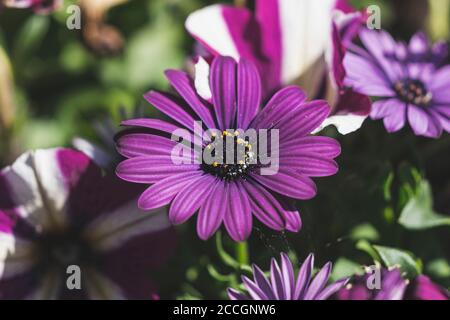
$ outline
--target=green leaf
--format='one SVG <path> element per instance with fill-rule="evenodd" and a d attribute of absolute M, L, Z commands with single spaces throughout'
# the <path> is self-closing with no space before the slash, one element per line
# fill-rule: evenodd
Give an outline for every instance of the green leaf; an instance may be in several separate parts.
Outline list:
<path fill-rule="evenodd" d="M 359 240 L 364 239 L 372 241 L 376 241 L 379 240 L 379 234 L 377 230 L 371 224 L 367 223 L 363 224 L 361 224 L 353 228 L 351 232 L 351 238 L 354 240 Z"/>
<path fill-rule="evenodd" d="M 388 267 L 399 267 L 403 274 L 404 272 L 407 278 L 412 278 L 422 273 L 422 266 L 420 262 L 415 260 L 412 255 L 404 251 L 397 249 L 388 247 L 373 245 L 374 250 L 377 252 L 384 264 Z"/>
<path fill-rule="evenodd" d="M 382 260 L 376 250 L 374 250 L 373 246 L 366 240 L 361 240 L 356 243 L 356 248 L 360 250 L 365 252 L 371 256 L 374 261 L 379 262 Z"/>
<path fill-rule="evenodd" d="M 416 195 L 410 199 L 402 211 L 398 222 L 406 228 L 414 230 L 421 230 L 446 225 L 450 225 L 450 217 L 438 214 L 433 211 L 433 201 L 431 189 L 429 183 L 426 181 L 421 181 L 417 189 Z"/>
<path fill-rule="evenodd" d="M 14 62 L 20 65 L 25 62 L 29 60 L 28 58 L 32 57 L 41 44 L 43 39 L 47 33 L 49 27 L 50 21 L 48 16 L 38 15 L 32 15 L 27 21 L 15 37 L 14 48 L 13 54 Z"/>
<path fill-rule="evenodd" d="M 332 273 L 331 277 L 334 281 L 347 277 L 349 277 L 355 274 L 363 274 L 363 270 L 361 266 L 359 264 L 352 261 L 348 259 L 341 257 L 334 264 Z"/>

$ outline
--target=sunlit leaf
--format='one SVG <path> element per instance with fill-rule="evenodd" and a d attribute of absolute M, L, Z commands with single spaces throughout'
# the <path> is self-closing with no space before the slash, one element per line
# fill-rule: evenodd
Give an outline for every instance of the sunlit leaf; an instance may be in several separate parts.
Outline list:
<path fill-rule="evenodd" d="M 400 224 L 409 229 L 419 230 L 431 228 L 439 226 L 450 225 L 450 217 L 438 214 L 433 211 L 433 199 L 430 184 L 426 181 L 422 181 L 417 188 L 417 194 L 411 198 L 402 211 L 399 220 Z"/>

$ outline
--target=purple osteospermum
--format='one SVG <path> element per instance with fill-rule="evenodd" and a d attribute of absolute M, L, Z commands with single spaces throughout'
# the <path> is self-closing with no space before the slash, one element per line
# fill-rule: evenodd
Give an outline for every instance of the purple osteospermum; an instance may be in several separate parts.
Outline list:
<path fill-rule="evenodd" d="M 150 213 L 136 209 L 134 199 L 136 190 L 114 176 L 107 176 L 86 156 L 80 152 L 68 149 L 51 149 L 29 152 L 18 158 L 15 163 L 0 172 L 0 299 L 121 299 L 125 298 L 142 299 L 151 299 L 155 292 L 155 285 L 148 273 L 162 265 L 173 247 L 173 236 L 165 210 Z M 68 276 L 66 270 L 71 265 L 79 265 L 81 273 L 81 290 L 68 290 L 66 283 Z"/>
<path fill-rule="evenodd" d="M 63 0 L 3 0 L 3 4 L 7 7 L 18 8 L 29 8 L 33 9 L 36 13 L 43 14 L 51 13 L 61 6 Z"/>
<path fill-rule="evenodd" d="M 429 50 L 427 41 L 423 34 L 418 34 L 412 38 L 409 46 L 397 42 L 386 32 L 363 30 L 360 34 L 360 38 L 367 51 L 357 47 L 352 48 L 353 53 L 347 53 L 344 60 L 347 76 L 345 83 L 360 93 L 379 98 L 373 105 L 370 115 L 372 119 L 383 119 L 387 132 L 395 132 L 403 128 L 407 120 L 415 134 L 428 137 L 436 138 L 440 136 L 443 130 L 450 132 L 450 66 L 439 68 L 447 49 L 441 45 Z"/>
<path fill-rule="evenodd" d="M 258 73 L 253 64 L 242 58 L 238 64 L 232 58 L 218 56 L 212 63 L 209 81 L 212 98 L 211 103 L 200 98 L 191 79 L 184 72 L 172 70 L 166 72 L 167 78 L 183 100 L 157 92 L 149 92 L 144 98 L 179 124 L 194 132 L 194 122 L 201 119 L 205 127 L 221 132 L 230 129 L 239 135 L 248 129 L 263 130 L 279 130 L 279 171 L 273 175 L 261 175 L 262 168 L 257 164 L 238 163 L 231 166 L 205 164 L 202 157 L 200 164 L 174 164 L 171 157 L 172 150 L 179 144 L 161 134 L 173 133 L 179 126 L 160 120 L 140 119 L 124 121 L 124 125 L 152 129 L 160 134 L 124 133 L 117 141 L 119 153 L 128 158 L 117 167 L 117 175 L 127 181 L 153 185 L 143 193 L 139 200 L 139 207 L 143 209 L 153 209 L 170 203 L 169 218 L 175 225 L 187 221 L 198 209 L 197 231 L 200 238 L 207 239 L 224 223 L 229 234 L 236 241 L 244 240 L 250 235 L 252 227 L 252 212 L 262 223 L 275 230 L 286 230 L 297 232 L 301 226 L 300 215 L 292 204 L 293 199 L 310 199 L 316 195 L 316 186 L 310 177 L 321 177 L 335 174 L 338 169 L 336 162 L 331 160 L 339 155 L 340 147 L 337 141 L 328 137 L 309 136 L 310 132 L 319 126 L 331 111 L 325 101 L 306 102 L 306 96 L 300 88 L 292 86 L 278 91 L 267 104 L 263 110 L 259 112 L 261 87 Z M 206 148 L 213 143 L 207 138 L 199 148 Z M 249 149 L 245 148 L 245 158 L 250 155 Z M 240 143 L 238 138 L 235 143 Z"/>
<path fill-rule="evenodd" d="M 365 18 L 364 14 L 353 9 L 343 0 L 300 1 L 294 0 L 255 0 L 255 11 L 244 8 L 239 8 L 226 5 L 214 5 L 203 8 L 191 14 L 186 21 L 186 28 L 204 49 L 199 53 L 205 56 L 205 50 L 211 55 L 227 55 L 236 59 L 245 58 L 253 62 L 264 77 L 262 85 L 263 97 L 268 98 L 276 89 L 289 84 L 299 84 L 311 98 L 326 99 L 332 107 L 332 113 L 322 126 L 335 125 L 340 133 L 346 134 L 356 130 L 360 127 L 370 111 L 370 99 L 343 86 L 344 70 L 342 60 L 345 54 L 346 46 L 358 32 L 362 22 Z"/>
<path fill-rule="evenodd" d="M 300 269 L 295 281 L 293 266 L 287 255 L 283 253 L 281 255 L 281 269 L 274 257 L 271 262 L 270 275 L 269 280 L 258 266 L 253 265 L 253 273 L 254 281 L 244 276 L 242 278 L 243 284 L 248 292 L 249 296 L 243 294 L 233 289 L 228 289 L 229 299 L 235 300 L 326 300 L 345 285 L 349 279 L 343 279 L 326 286 L 332 269 L 331 262 L 326 263 L 320 271 L 313 277 L 314 259 L 313 253 L 309 255 Z"/>
<path fill-rule="evenodd" d="M 380 274 L 380 288 L 369 289 L 368 285 L 375 285 L 375 276 L 372 272 L 353 277 L 350 284 L 336 292 L 335 298 L 339 300 L 449 300 L 449 293 L 444 289 L 431 282 L 428 277 L 421 275 L 418 276 L 410 282 L 403 278 L 399 269 L 395 269 L 389 270 L 382 267 Z"/>

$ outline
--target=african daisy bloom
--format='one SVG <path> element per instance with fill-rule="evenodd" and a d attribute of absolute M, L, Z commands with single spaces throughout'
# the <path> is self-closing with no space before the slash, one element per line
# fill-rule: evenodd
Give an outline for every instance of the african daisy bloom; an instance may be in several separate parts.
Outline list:
<path fill-rule="evenodd" d="M 282 89 L 275 94 L 261 111 L 259 110 L 261 98 L 261 86 L 258 72 L 254 65 L 244 58 L 238 63 L 230 57 L 219 56 L 213 60 L 209 77 L 210 90 L 212 94 L 211 102 L 202 99 L 196 91 L 193 81 L 185 72 L 172 70 L 165 72 L 169 82 L 182 99 L 164 93 L 150 92 L 145 95 L 146 100 L 175 121 L 170 123 L 161 120 L 139 119 L 124 121 L 122 125 L 134 127 L 120 135 L 117 141 L 118 151 L 128 159 L 119 164 L 116 170 L 118 176 L 127 181 L 151 185 L 139 198 L 138 205 L 141 209 L 149 210 L 170 204 L 169 219 L 174 224 L 184 223 L 198 211 L 197 232 L 200 238 L 205 240 L 212 236 L 223 222 L 230 236 L 236 241 L 245 240 L 251 233 L 253 215 L 271 229 L 297 232 L 301 227 L 300 215 L 293 205 L 295 199 L 306 200 L 316 196 L 316 186 L 311 177 L 322 177 L 335 174 L 339 168 L 333 159 L 340 154 L 340 144 L 331 138 L 308 135 L 328 116 L 330 109 L 325 101 L 306 101 L 306 96 L 300 88 L 292 86 Z M 206 163 L 202 156 L 214 145 L 216 136 L 206 136 L 201 145 L 189 143 L 197 158 L 197 163 L 179 164 L 173 161 L 172 152 L 178 143 L 169 138 L 181 126 L 190 131 L 184 138 L 194 142 L 194 126 L 199 119 L 205 127 L 226 135 L 234 135 L 234 147 L 245 145 L 241 161 L 230 164 Z M 269 135 L 274 136 L 278 132 L 280 148 L 276 151 L 278 170 L 275 174 L 267 175 L 262 172 L 267 168 L 258 161 L 250 163 L 249 159 L 259 159 L 260 154 L 254 154 L 255 147 L 242 138 L 241 133 L 251 129 L 258 131 L 266 129 Z M 136 127 L 141 127 L 144 132 L 138 133 Z"/>
<path fill-rule="evenodd" d="M 421 33 L 413 37 L 408 45 L 396 41 L 386 32 L 362 30 L 359 37 L 367 50 L 353 46 L 352 51 L 347 53 L 344 59 L 344 63 L 347 74 L 345 83 L 360 93 L 378 98 L 373 105 L 370 117 L 375 120 L 382 119 L 387 132 L 395 132 L 403 128 L 407 121 L 415 134 L 432 138 L 438 138 L 444 130 L 450 133 L 450 66 L 439 67 L 447 50 L 442 46 L 430 48 L 426 39 Z"/>
<path fill-rule="evenodd" d="M 0 171 L 0 299 L 151 299 L 156 292 L 155 284 L 149 275 L 163 264 L 174 247 L 173 234 L 164 209 L 153 212 L 146 212 L 136 209 L 135 202 L 136 189 L 113 176 L 105 176 L 101 170 L 92 160 L 82 153 L 74 150 L 58 148 L 24 153 L 12 165 Z M 69 290 L 67 269 L 74 265 L 80 268 L 80 290 Z"/>
<path fill-rule="evenodd" d="M 255 0 L 255 11 L 244 8 L 225 5 L 214 5 L 203 8 L 191 14 L 186 21 L 186 28 L 197 41 L 203 49 L 200 54 L 208 61 L 208 55 L 227 55 L 236 59 L 245 58 L 254 63 L 263 77 L 263 97 L 267 98 L 282 86 L 293 84 L 300 85 L 311 98 L 326 99 L 332 107 L 332 113 L 322 126 L 335 125 L 340 133 L 346 134 L 359 129 L 370 111 L 370 99 L 343 86 L 345 71 L 342 64 L 347 45 L 358 32 L 365 18 L 364 13 L 356 11 L 343 0 L 323 0 L 319 1 L 301 0 Z"/>
<path fill-rule="evenodd" d="M 380 288 L 369 289 L 368 284 L 373 285 L 375 281 L 369 277 L 375 277 L 371 272 L 363 275 L 354 276 L 346 287 L 341 289 L 336 293 L 335 298 L 339 300 L 448 300 L 450 296 L 448 291 L 444 288 L 442 288 L 435 284 L 427 277 L 423 275 L 419 275 L 411 281 L 403 279 L 400 270 L 395 268 L 390 270 L 381 267 L 380 280 Z"/>
<path fill-rule="evenodd" d="M 281 253 L 281 267 L 273 257 L 271 261 L 270 272 L 270 277 L 266 277 L 263 271 L 256 265 L 252 265 L 253 273 L 253 280 L 245 276 L 242 276 L 243 284 L 247 291 L 248 295 L 243 294 L 231 288 L 227 289 L 230 300 L 326 300 L 340 289 L 347 283 L 348 279 L 343 279 L 327 285 L 332 268 L 331 262 L 326 263 L 318 273 L 313 277 L 314 261 L 314 255 L 310 254 L 301 266 L 296 279 L 294 273 L 294 269 L 292 263 L 286 253 Z"/>
<path fill-rule="evenodd" d="M 0 3 L 7 7 L 16 8 L 31 8 L 35 12 L 41 14 L 47 14 L 52 12 L 59 8 L 62 4 L 62 0 L 2 0 Z"/>

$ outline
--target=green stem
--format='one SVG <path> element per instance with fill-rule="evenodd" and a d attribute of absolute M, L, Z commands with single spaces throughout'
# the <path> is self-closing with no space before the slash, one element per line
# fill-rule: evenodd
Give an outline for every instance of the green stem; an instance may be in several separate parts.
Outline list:
<path fill-rule="evenodd" d="M 236 258 L 236 259 L 240 265 L 248 265 L 249 263 L 248 245 L 246 241 L 242 241 L 244 242 L 237 242 L 235 246 Z"/>

